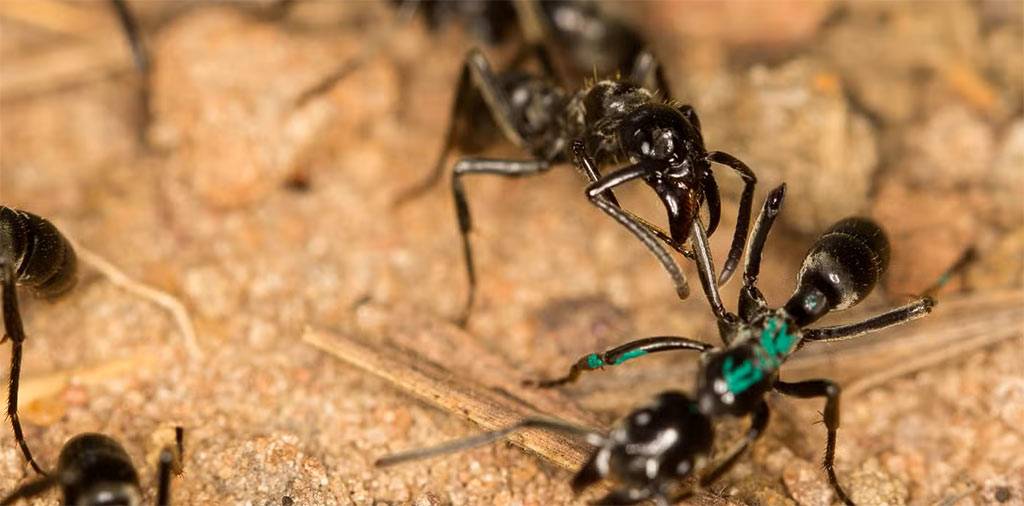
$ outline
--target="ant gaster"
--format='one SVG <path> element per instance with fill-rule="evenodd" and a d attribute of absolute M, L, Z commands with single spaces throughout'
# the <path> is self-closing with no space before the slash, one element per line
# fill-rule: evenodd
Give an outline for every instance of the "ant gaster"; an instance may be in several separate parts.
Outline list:
<path fill-rule="evenodd" d="M 472 224 L 462 177 L 472 174 L 491 174 L 509 177 L 522 177 L 546 172 L 553 164 L 569 158 L 589 182 L 586 193 L 589 200 L 633 233 L 656 257 L 670 275 L 680 299 L 690 294 L 685 276 L 658 240 L 691 259 L 695 254 L 684 247 L 702 205 L 706 203 L 709 211 L 708 235 L 713 234 L 719 223 L 721 207 L 718 188 L 712 172 L 712 162 L 723 164 L 738 172 L 744 183 L 732 245 L 718 283 L 728 280 L 741 259 L 748 229 L 756 176 L 744 163 L 727 153 L 706 150 L 698 117 L 693 107 L 662 102 L 645 84 L 657 79 L 657 64 L 652 57 L 639 57 L 629 79 L 602 80 L 571 94 L 550 79 L 514 71 L 495 73 L 485 56 L 476 49 L 468 54 L 459 81 L 446 140 L 430 177 L 398 197 L 400 203 L 430 187 L 442 177 L 446 158 L 452 149 L 467 142 L 464 123 L 475 119 L 469 114 L 483 107 L 505 138 L 530 155 L 526 160 L 465 157 L 454 166 L 451 184 L 470 288 L 459 322 L 467 321 L 476 293 L 476 275 L 469 235 Z M 636 179 L 646 182 L 660 198 L 669 217 L 667 232 L 619 206 L 612 188 Z M 625 161 L 629 165 L 602 176 L 598 164 Z"/>
<path fill-rule="evenodd" d="M 24 484 L 0 501 L 0 505 L 7 505 L 39 495 L 54 486 L 60 486 L 63 496 L 62 505 L 97 506 L 112 505 L 137 506 L 142 504 L 142 493 L 138 473 L 125 449 L 111 437 L 96 433 L 84 433 L 71 438 L 63 447 L 59 456 L 57 470 L 53 473 Z M 173 469 L 179 473 L 183 455 L 183 429 L 179 426 L 175 430 L 176 441 L 174 445 L 164 446 L 158 457 L 156 505 L 167 506 L 170 500 L 170 476 Z"/>
<path fill-rule="evenodd" d="M 39 297 L 52 300 L 69 291 L 76 283 L 77 260 L 73 248 L 65 237 L 48 221 L 36 215 L 0 205 L 0 282 L 2 286 L 2 298 L 4 329 L 4 341 L 10 339 L 12 347 L 7 410 L 17 442 L 25 458 L 37 473 L 45 474 L 34 459 L 25 440 L 17 410 L 22 351 L 25 334 L 19 310 L 16 285 L 23 285 Z"/>
<path fill-rule="evenodd" d="M 769 390 L 800 398 L 825 397 L 824 419 L 827 435 L 824 465 L 832 488 L 843 503 L 853 504 L 837 480 L 833 466 L 839 418 L 840 386 L 827 379 L 793 382 L 779 380 L 778 371 L 785 359 L 807 343 L 849 339 L 926 316 L 935 304 L 929 295 L 858 323 L 819 328 L 805 328 L 829 313 L 854 306 L 871 292 L 888 265 L 889 244 L 878 224 L 863 218 L 847 218 L 836 223 L 817 240 L 805 258 L 797 278 L 797 289 L 782 308 L 771 309 L 756 286 L 763 246 L 784 199 L 785 185 L 771 191 L 755 224 L 745 266 L 738 315 L 725 311 L 711 276 L 701 276 L 726 347 L 721 349 L 700 341 L 678 336 L 658 336 L 631 341 L 605 352 L 587 354 L 572 366 L 567 377 L 537 383 L 548 388 L 575 381 L 582 372 L 619 364 L 650 353 L 680 350 L 701 351 L 695 400 L 678 393 L 663 394 L 654 406 L 634 412 L 606 439 L 590 438 L 598 448 L 573 480 L 573 490 L 580 490 L 604 477 L 614 478 L 625 486 L 601 500 L 599 504 L 631 504 L 651 498 L 664 505 L 681 498 L 671 494 L 678 481 L 698 472 L 710 451 L 713 435 L 710 423 L 723 416 L 751 416 L 751 425 L 741 442 L 699 478 L 701 486 L 710 484 L 731 468 L 746 449 L 762 435 L 771 414 L 765 396 Z M 706 235 L 698 219 L 693 226 L 694 247 L 700 271 L 714 273 Z"/>

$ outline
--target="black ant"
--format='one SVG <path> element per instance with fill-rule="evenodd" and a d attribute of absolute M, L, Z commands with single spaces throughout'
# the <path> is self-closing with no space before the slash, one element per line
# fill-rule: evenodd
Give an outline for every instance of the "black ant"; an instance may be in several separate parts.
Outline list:
<path fill-rule="evenodd" d="M 644 85 L 659 75 L 654 57 L 639 57 L 628 79 L 601 80 L 571 94 L 548 78 L 513 71 L 495 73 L 485 56 L 475 48 L 468 54 L 460 78 L 445 142 L 430 177 L 399 195 L 399 204 L 421 193 L 441 179 L 448 154 L 452 149 L 473 139 L 464 138 L 470 113 L 485 109 L 504 137 L 531 156 L 526 160 L 466 157 L 455 164 L 451 184 L 470 288 L 458 323 L 465 324 L 475 297 L 476 277 L 469 236 L 472 224 L 462 179 L 468 174 L 493 174 L 513 178 L 540 174 L 571 155 L 575 166 L 588 179 L 587 198 L 634 234 L 655 255 L 671 277 L 680 298 L 688 298 L 689 288 L 684 275 L 658 240 L 691 259 L 695 254 L 683 247 L 705 201 L 709 212 L 708 235 L 713 234 L 719 223 L 721 206 L 718 187 L 712 172 L 712 162 L 723 164 L 738 172 L 744 183 L 732 245 L 718 283 L 727 281 L 739 263 L 748 231 L 756 175 L 741 160 L 721 151 L 706 151 L 698 117 L 692 106 L 665 103 Z M 637 178 L 647 183 L 661 199 L 668 215 L 668 232 L 620 207 L 611 189 Z M 630 165 L 601 176 L 598 162 L 609 163 L 624 160 Z"/>
<path fill-rule="evenodd" d="M 108 436 L 97 433 L 86 433 L 75 436 L 66 442 L 59 455 L 57 468 L 55 472 L 24 484 L 0 501 L 0 505 L 7 505 L 42 494 L 54 486 L 60 486 L 63 496 L 62 504 L 89 506 L 114 505 L 137 506 L 142 503 L 142 493 L 138 473 L 130 457 L 120 443 Z M 158 458 L 156 505 L 167 506 L 170 500 L 170 476 L 173 469 L 179 475 L 183 454 L 183 428 L 175 427 L 176 444 L 164 446 Z"/>
<path fill-rule="evenodd" d="M 771 191 L 756 221 L 744 269 L 744 281 L 739 300 L 739 316 L 725 310 L 711 275 L 714 271 L 706 233 L 698 219 L 693 224 L 694 247 L 702 280 L 726 347 L 721 349 L 704 342 L 677 336 L 650 337 L 629 342 L 602 353 L 591 353 L 578 360 L 564 378 L 533 383 L 544 388 L 574 382 L 582 372 L 615 365 L 651 353 L 680 350 L 701 351 L 696 400 L 691 401 L 685 394 L 664 393 L 653 407 L 636 411 L 608 438 L 590 438 L 590 442 L 600 447 L 572 481 L 577 492 L 604 477 L 615 478 L 626 487 L 601 500 L 599 504 L 630 504 L 651 498 L 664 505 L 675 482 L 694 473 L 705 459 L 713 441 L 712 421 L 723 416 L 751 417 L 752 423 L 741 443 L 698 480 L 701 485 L 709 484 L 731 468 L 748 446 L 760 437 L 768 423 L 770 411 L 764 396 L 771 390 L 800 398 L 825 397 L 824 421 L 827 431 L 824 465 L 831 485 L 842 503 L 853 504 L 836 479 L 833 465 L 839 418 L 840 386 L 827 379 L 793 382 L 780 381 L 778 372 L 784 360 L 807 343 L 849 339 L 923 317 L 936 305 L 928 294 L 906 305 L 857 323 L 818 328 L 805 328 L 829 313 L 854 306 L 870 293 L 889 264 L 889 243 L 879 225 L 865 218 L 847 218 L 836 223 L 813 244 L 798 274 L 796 291 L 782 308 L 770 308 L 756 285 L 763 247 L 784 199 L 785 184 Z M 523 426 L 540 426 L 578 432 L 556 423 L 544 425 L 528 420 L 518 426 L 469 440 L 484 443 Z M 438 453 L 430 450 L 412 454 L 428 456 Z M 443 447 L 444 451 L 461 448 L 456 444 Z M 383 462 L 409 459 L 401 456 Z"/>
<path fill-rule="evenodd" d="M 7 411 L 13 428 L 16 440 L 27 461 L 37 473 L 45 474 L 32 456 L 24 436 L 17 411 L 22 351 L 25 334 L 19 310 L 16 285 L 26 286 L 38 297 L 52 300 L 68 292 L 76 283 L 77 262 L 75 253 L 69 241 L 48 221 L 36 215 L 0 205 L 0 280 L 2 287 L 3 318 L 5 331 L 3 341 L 10 340 L 12 347 Z"/>

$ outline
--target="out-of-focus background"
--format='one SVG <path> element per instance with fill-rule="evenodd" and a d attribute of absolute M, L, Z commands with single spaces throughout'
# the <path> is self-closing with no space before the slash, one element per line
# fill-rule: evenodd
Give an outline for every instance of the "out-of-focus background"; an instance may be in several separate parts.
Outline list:
<path fill-rule="evenodd" d="M 636 240 L 583 199 L 582 180 L 568 165 L 529 179 L 467 178 L 480 280 L 479 304 L 465 334 L 447 325 L 465 296 L 465 278 L 448 183 L 397 209 L 393 197 L 428 173 L 442 142 L 461 62 L 468 49 L 478 45 L 499 68 L 516 52 L 517 36 L 499 45 L 484 44 L 456 20 L 430 30 L 419 16 L 406 21 L 389 2 L 298 0 L 282 12 L 277 4 L 129 1 L 152 56 L 151 122 L 140 143 L 139 79 L 111 6 L 102 2 L 0 1 L 0 203 L 42 215 L 131 276 L 179 298 L 192 315 L 204 356 L 188 355 L 174 321 L 162 309 L 114 285 L 87 265 L 74 292 L 52 305 L 21 294 L 27 334 L 21 409 L 29 443 L 44 466 L 52 466 L 65 439 L 83 431 L 101 431 L 122 440 L 152 491 L 154 435 L 173 423 L 186 427 L 185 473 L 173 483 L 175 504 L 560 504 L 572 502 L 568 473 L 505 443 L 380 472 L 371 463 L 385 453 L 473 433 L 477 428 L 301 341 L 305 327 L 357 334 L 384 326 L 419 326 L 472 341 L 515 371 L 508 381 L 560 374 L 577 356 L 643 335 L 678 334 L 717 342 L 714 322 L 700 291 L 681 303 L 657 262 Z M 869 2 L 782 0 L 762 2 L 621 2 L 601 6 L 640 31 L 665 67 L 674 97 L 697 108 L 709 148 L 729 152 L 753 167 L 759 178 L 756 208 L 772 185 L 789 183 L 786 206 L 766 250 L 761 287 L 772 302 L 785 301 L 806 248 L 829 223 L 853 213 L 873 216 L 888 230 L 894 253 L 885 286 L 841 322 L 904 302 L 927 286 L 971 244 L 981 258 L 943 291 L 931 323 L 948 337 L 901 347 L 894 332 L 878 337 L 867 353 L 859 345 L 807 348 L 819 365 L 801 372 L 856 382 L 888 366 L 952 348 L 960 315 L 943 310 L 948 301 L 987 301 L 1015 308 L 1024 282 L 1024 15 L 1020 1 Z M 982 334 L 1011 334 L 887 379 L 844 398 L 837 461 L 839 476 L 860 504 L 1024 504 L 1024 370 L 1020 319 Z M 712 490 L 739 504 L 829 504 L 832 496 L 819 465 L 825 430 L 816 422 L 823 403 L 771 397 L 776 414 L 765 438 Z M 563 392 L 563 400 L 607 424 L 664 388 L 692 389 L 694 357 L 682 354 L 647 359 L 585 378 Z M 7 491 L 31 476 L 6 425 L 0 428 L 0 490 Z M 740 182 L 725 168 L 717 179 L 725 196 L 722 228 L 712 239 L 717 259 L 729 246 Z M 622 191 L 624 204 L 659 223 L 663 212 L 646 187 Z M 324 93 L 297 105 L 303 93 L 350 60 L 363 63 Z M 723 439 L 742 430 L 739 421 L 721 429 Z M 738 282 L 723 291 L 731 307 Z M 680 261 L 695 284 L 693 264 Z M 32 502 L 52 505 L 56 494 Z M 510 147 L 492 152 L 520 156 Z"/>

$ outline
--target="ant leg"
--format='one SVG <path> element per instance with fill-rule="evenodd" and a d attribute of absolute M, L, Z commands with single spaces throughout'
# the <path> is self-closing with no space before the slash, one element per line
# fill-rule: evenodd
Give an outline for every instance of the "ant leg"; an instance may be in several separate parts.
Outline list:
<path fill-rule="evenodd" d="M 734 272 L 742 257 L 750 222 L 754 189 L 757 181 L 756 176 L 753 171 L 740 160 L 724 152 L 715 151 L 708 154 L 708 160 L 728 166 L 738 173 L 744 181 L 744 188 L 741 196 L 733 240 L 725 264 L 718 280 L 719 284 L 727 282 Z"/>
<path fill-rule="evenodd" d="M 824 413 L 824 421 L 827 431 L 827 437 L 826 450 L 823 465 L 828 475 L 829 481 L 841 502 L 848 505 L 854 504 L 847 495 L 838 482 L 834 469 L 834 464 L 836 436 L 840 421 L 839 402 L 841 390 L 837 384 L 829 380 L 811 380 L 793 383 L 776 381 L 773 388 L 783 394 L 799 398 L 827 397 Z"/>
<path fill-rule="evenodd" d="M 634 59 L 629 79 L 632 83 L 649 89 L 653 87 L 656 91 L 660 91 L 665 101 L 670 101 L 672 98 L 672 92 L 665 75 L 663 66 L 649 49 L 643 49 Z"/>
<path fill-rule="evenodd" d="M 397 206 L 416 198 L 439 182 L 444 172 L 444 163 L 457 141 L 459 119 L 465 115 L 470 96 L 474 90 L 480 94 L 486 104 L 491 116 L 506 139 L 518 147 L 525 150 L 526 143 L 516 126 L 510 101 L 502 89 L 488 60 L 479 50 L 474 48 L 467 55 L 460 77 L 445 139 L 443 146 L 432 171 L 426 178 L 399 193 L 393 202 Z"/>
<path fill-rule="evenodd" d="M 684 337 L 670 336 L 660 336 L 640 339 L 623 344 L 602 353 L 591 353 L 582 357 L 572 365 L 568 374 L 560 378 L 551 380 L 530 381 L 524 382 L 527 386 L 535 386 L 541 388 L 549 388 L 575 382 L 582 372 L 600 369 L 606 366 L 616 366 L 634 358 L 640 357 L 648 354 L 669 351 L 687 350 L 703 352 L 712 349 L 713 345 Z"/>
<path fill-rule="evenodd" d="M 43 476 L 28 482 L 21 485 L 1 500 L 0 505 L 9 505 L 14 504 L 19 500 L 32 498 L 45 492 L 55 485 L 58 481 L 55 477 L 48 475 Z"/>
<path fill-rule="evenodd" d="M 168 506 L 170 499 L 170 476 L 173 470 L 176 474 L 180 474 L 183 465 L 182 460 L 184 456 L 183 442 L 184 432 L 182 427 L 175 427 L 175 447 L 168 446 L 163 448 L 159 456 L 158 465 L 157 478 L 158 486 L 156 502 L 157 506 Z"/>
<path fill-rule="evenodd" d="M 7 410 L 12 426 L 16 440 L 24 456 L 34 470 L 39 474 L 43 475 L 47 474 L 34 459 L 25 439 L 17 410 L 22 352 L 22 348 L 25 335 L 18 305 L 15 279 L 16 275 L 11 265 L 6 261 L 0 261 L 0 273 L 3 277 L 2 284 L 2 294 L 3 316 L 5 331 L 4 340 L 10 339 L 12 346 Z"/>
<path fill-rule="evenodd" d="M 472 222 L 462 180 L 462 176 L 469 174 L 491 174 L 509 177 L 521 177 L 543 173 L 551 167 L 546 161 L 535 160 L 527 160 L 523 161 L 486 159 L 465 159 L 458 162 L 455 166 L 451 184 L 456 213 L 458 221 L 469 285 L 467 298 L 462 312 L 456 321 L 461 326 L 466 326 L 476 294 L 476 277 L 475 268 L 469 236 L 472 226 Z"/>
<path fill-rule="evenodd" d="M 714 482 L 722 475 L 733 467 L 740 457 L 750 445 L 760 438 L 768 424 L 770 417 L 770 410 L 766 402 L 762 400 L 760 404 L 756 407 L 752 415 L 751 425 L 742 441 L 729 453 L 727 457 L 720 462 L 709 472 L 700 478 L 700 486 L 704 487 Z"/>
<path fill-rule="evenodd" d="M 576 139 L 571 146 L 571 151 L 573 155 L 573 164 L 587 179 L 589 184 L 593 184 L 602 178 L 596 162 L 586 151 L 585 142 L 581 139 Z M 613 191 L 609 190 L 602 195 L 617 207 L 621 207 Z"/>
<path fill-rule="evenodd" d="M 801 345 L 806 342 L 828 342 L 845 340 L 854 338 L 893 326 L 909 322 L 925 316 L 930 313 L 935 304 L 934 299 L 926 296 L 908 304 L 857 323 L 804 330 Z"/>
<path fill-rule="evenodd" d="M 744 268 L 744 288 L 751 288 L 755 287 L 759 273 L 763 249 L 771 229 L 784 201 L 786 188 L 785 182 L 774 189 L 770 191 L 754 224 Z"/>
<path fill-rule="evenodd" d="M 137 136 L 141 145 L 147 145 L 146 133 L 152 120 L 151 99 L 151 64 L 148 50 L 143 42 L 137 20 L 129 8 L 125 0 L 109 0 L 115 10 L 124 35 L 131 49 L 134 64 L 139 75 L 139 93 L 138 98 L 140 113 Z"/>
<path fill-rule="evenodd" d="M 630 166 L 605 175 L 598 181 L 589 185 L 586 193 L 589 200 L 595 205 L 622 225 L 641 241 L 655 256 L 668 273 L 671 278 L 680 299 L 686 299 L 689 294 L 689 287 L 682 271 L 649 230 L 616 205 L 612 204 L 603 194 L 610 189 L 650 173 L 650 169 L 642 163 Z"/>
<path fill-rule="evenodd" d="M 734 320 L 733 315 L 729 314 L 723 305 L 717 284 L 715 282 L 713 261 L 711 255 L 709 242 L 706 232 L 700 222 L 699 218 L 695 219 L 691 228 L 691 241 L 696 254 L 699 277 L 703 290 L 716 318 L 720 322 Z"/>
<path fill-rule="evenodd" d="M 374 466 L 380 468 L 457 452 L 485 445 L 501 439 L 523 429 L 543 429 L 584 436 L 588 444 L 598 447 L 604 443 L 605 438 L 601 435 L 579 426 L 556 420 L 532 417 L 528 417 L 517 423 L 505 428 L 481 433 L 476 435 L 454 440 L 431 447 L 416 449 L 384 456 L 374 461 Z"/>

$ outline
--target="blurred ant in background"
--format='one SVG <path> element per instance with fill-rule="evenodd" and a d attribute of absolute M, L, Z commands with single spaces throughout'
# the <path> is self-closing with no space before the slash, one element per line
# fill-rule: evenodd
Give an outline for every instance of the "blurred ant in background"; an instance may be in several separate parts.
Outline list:
<path fill-rule="evenodd" d="M 0 505 L 7 505 L 42 494 L 54 486 L 59 486 L 62 492 L 62 504 L 69 505 L 95 506 L 110 505 L 138 506 L 142 504 L 142 491 L 137 471 L 125 449 L 111 437 L 96 433 L 84 433 L 74 437 L 65 443 L 59 456 L 57 469 L 53 473 L 24 484 L 0 501 Z M 175 444 L 163 447 L 158 457 L 156 506 L 167 506 L 170 501 L 170 476 L 172 471 L 180 475 L 182 471 L 183 451 L 183 428 L 175 427 Z"/>
<path fill-rule="evenodd" d="M 797 277 L 797 289 L 781 308 L 770 308 L 757 286 L 762 250 L 784 199 L 784 184 L 770 192 L 756 222 L 744 268 L 738 315 L 724 309 L 712 276 L 714 269 L 706 235 L 699 221 L 693 223 L 694 250 L 710 304 L 717 320 L 724 348 L 680 336 L 649 337 L 625 343 L 606 352 L 587 354 L 572 366 L 568 375 L 560 379 L 530 383 L 546 388 L 576 381 L 582 372 L 620 364 L 650 353 L 685 350 L 701 352 L 696 398 L 672 390 L 659 395 L 654 404 L 630 413 L 606 436 L 557 421 L 530 418 L 508 428 L 425 449 L 385 457 L 377 461 L 379 467 L 483 445 L 523 428 L 542 428 L 583 435 L 596 449 L 570 482 L 577 493 L 607 477 L 622 485 L 595 504 L 623 505 L 652 500 L 661 505 L 672 504 L 694 493 L 692 488 L 679 490 L 681 481 L 700 472 L 698 487 L 708 486 L 729 470 L 766 429 L 771 413 L 765 397 L 770 390 L 800 398 L 826 398 L 823 416 L 827 434 L 824 466 L 833 490 L 844 504 L 854 504 L 839 483 L 834 470 L 835 445 L 840 416 L 840 386 L 827 379 L 790 382 L 779 380 L 779 369 L 790 356 L 806 344 L 850 339 L 926 316 L 936 304 L 928 292 L 913 302 L 859 322 L 820 328 L 806 328 L 831 312 L 847 309 L 861 302 L 873 289 L 889 264 L 889 243 L 882 229 L 873 221 L 857 217 L 840 220 L 819 237 L 806 256 Z M 714 441 L 713 421 L 725 417 L 752 417 L 751 425 L 742 441 L 711 467 L 706 464 Z M 950 269 L 960 269 L 960 261 Z"/>
<path fill-rule="evenodd" d="M 17 296 L 17 285 L 24 285 L 38 297 L 50 300 L 60 297 L 73 288 L 77 280 L 77 258 L 71 245 L 52 223 L 36 215 L 0 205 L 0 281 L 2 285 L 2 298 L 4 329 L 3 341 L 11 340 L 11 360 L 7 412 L 12 425 L 16 440 L 25 458 L 37 473 L 45 474 L 33 457 L 25 439 L 18 414 L 18 396 L 23 343 L 26 337 L 22 323 Z"/>

